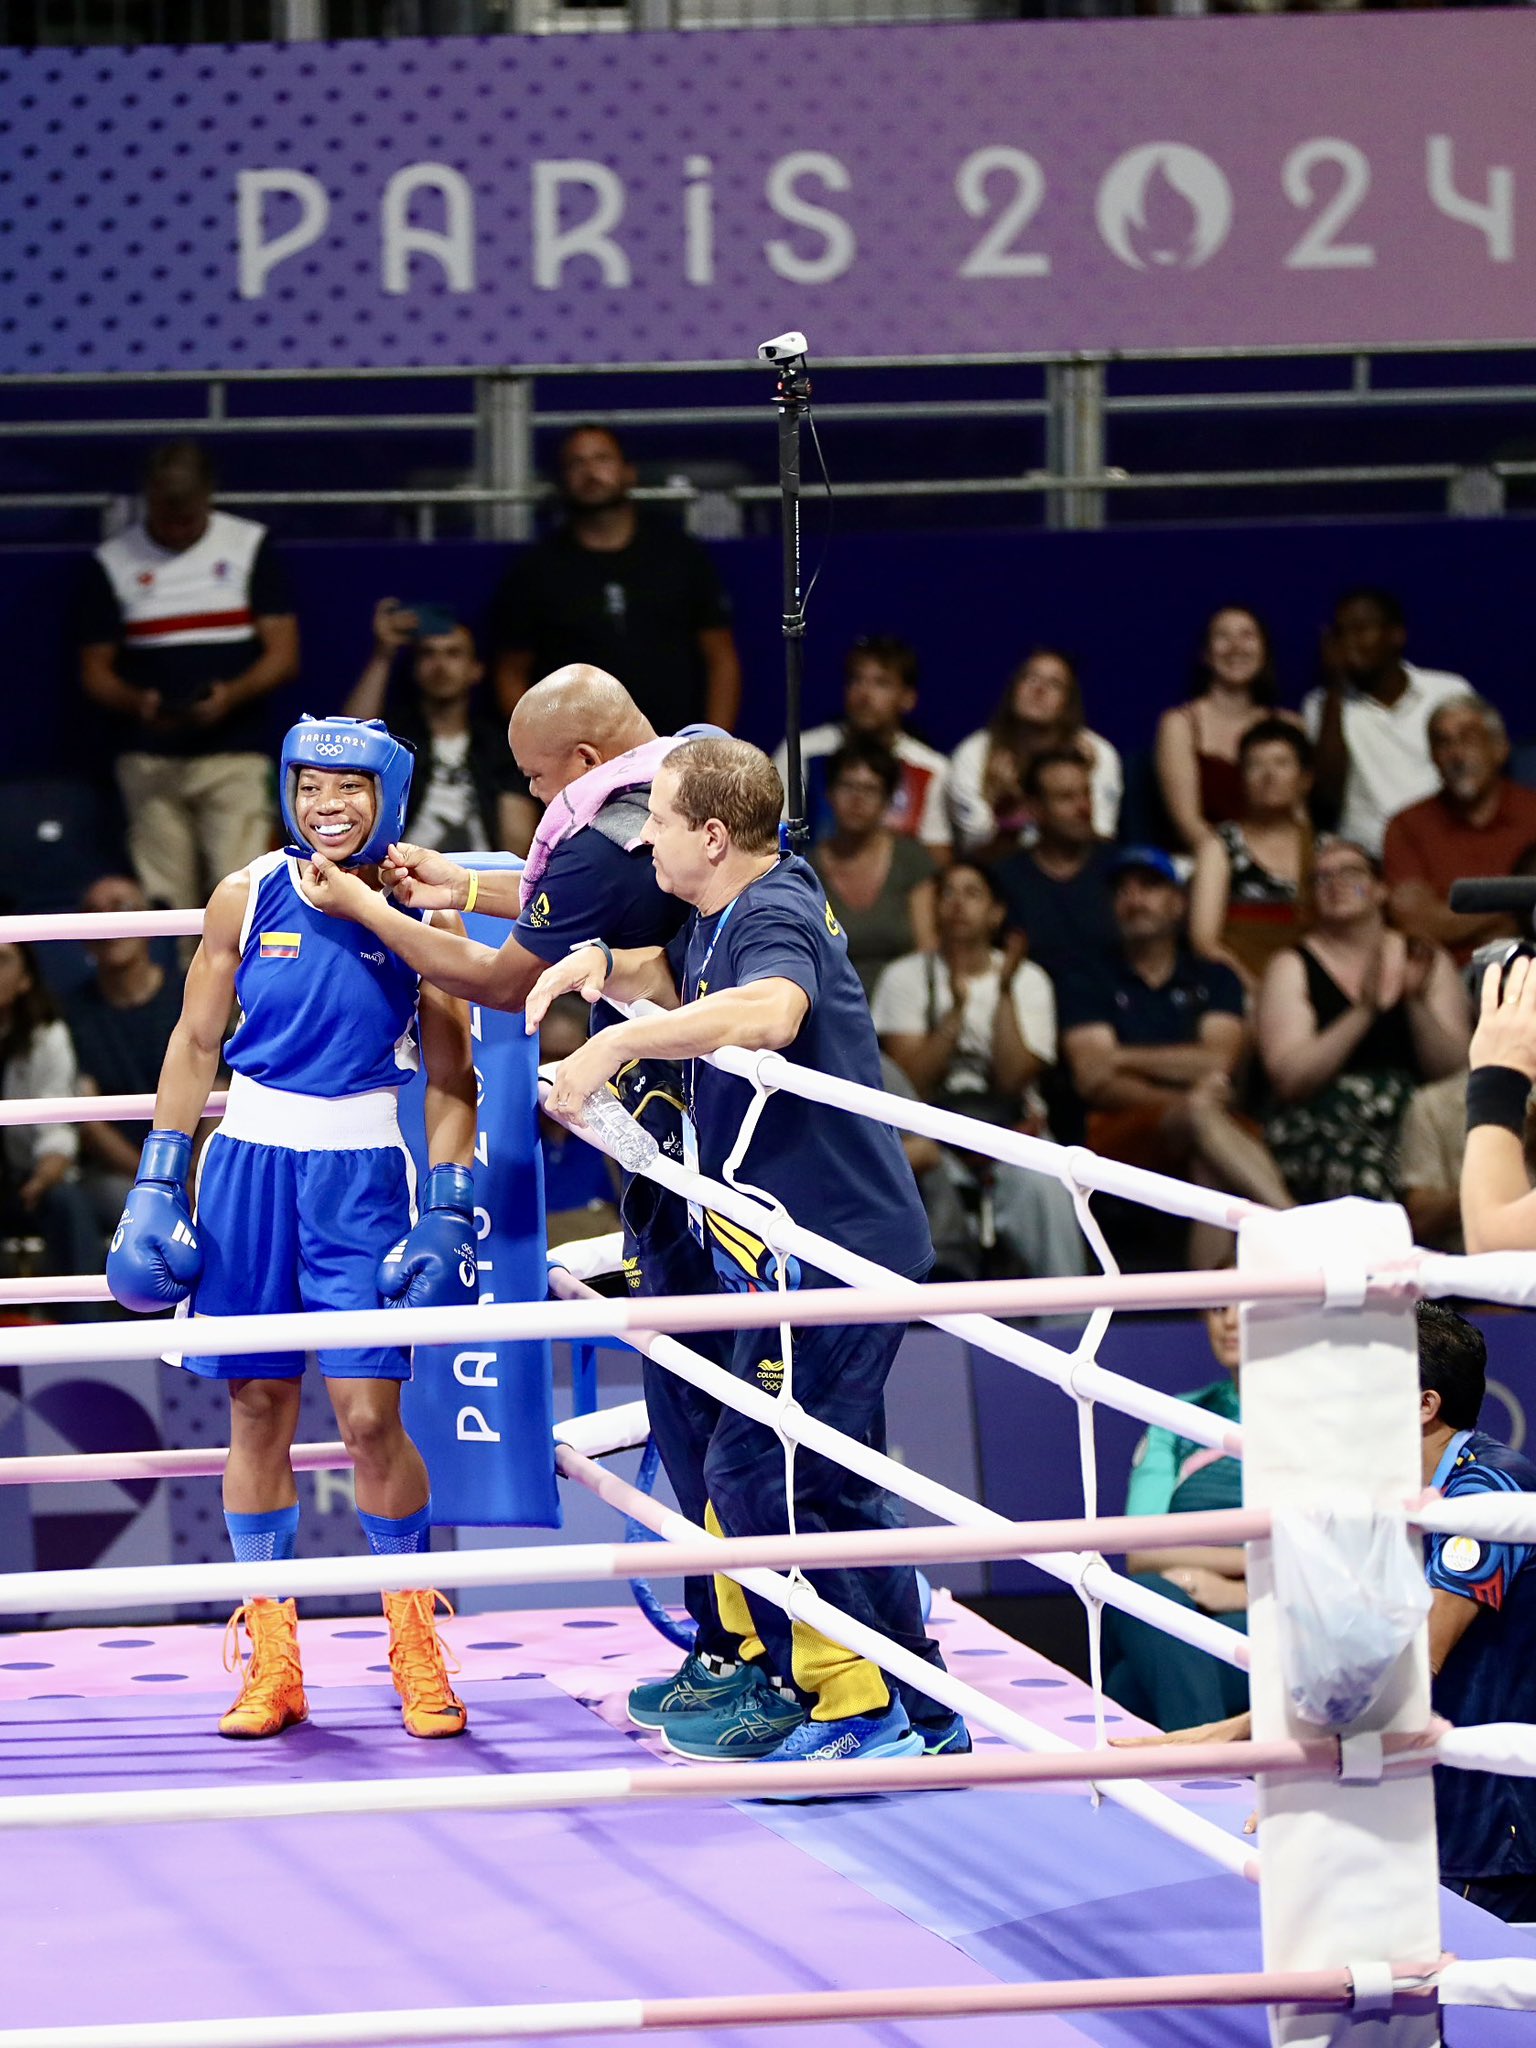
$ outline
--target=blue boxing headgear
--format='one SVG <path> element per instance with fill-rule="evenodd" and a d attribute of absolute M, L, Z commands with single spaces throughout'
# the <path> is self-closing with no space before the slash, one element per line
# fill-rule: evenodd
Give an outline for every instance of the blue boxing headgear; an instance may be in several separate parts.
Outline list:
<path fill-rule="evenodd" d="M 374 780 L 376 800 L 373 830 L 365 845 L 345 864 L 350 868 L 378 863 L 392 842 L 403 838 L 414 763 L 413 750 L 393 736 L 381 720 L 364 721 L 338 716 L 318 720 L 306 714 L 285 736 L 280 756 L 279 795 L 284 824 L 291 840 L 307 852 L 312 852 L 297 825 L 295 799 L 299 772 L 304 767 L 333 772 L 349 771 L 369 774 Z"/>

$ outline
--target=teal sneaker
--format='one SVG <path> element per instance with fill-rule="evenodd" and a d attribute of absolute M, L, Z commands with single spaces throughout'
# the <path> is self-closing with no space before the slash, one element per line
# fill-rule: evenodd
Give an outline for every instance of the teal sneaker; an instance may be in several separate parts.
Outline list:
<path fill-rule="evenodd" d="M 948 1723 L 933 1727 L 925 1726 L 919 1729 L 923 1745 L 922 1753 L 927 1757 L 967 1755 L 973 1750 L 967 1724 L 959 1713 L 952 1715 Z"/>
<path fill-rule="evenodd" d="M 675 1753 L 692 1760 L 724 1763 L 762 1758 L 776 1749 L 790 1733 L 804 1723 L 804 1710 L 793 1695 L 780 1692 L 755 1665 L 746 1665 L 751 1683 L 707 1712 L 669 1716 L 661 1728 L 666 1745 Z"/>
<path fill-rule="evenodd" d="M 831 1721 L 805 1720 L 763 1759 L 769 1763 L 837 1762 L 921 1755 L 924 1751 L 924 1738 L 912 1727 L 902 1703 L 894 1697 L 883 1714 L 850 1716 Z"/>
<path fill-rule="evenodd" d="M 704 1658 L 691 1652 L 677 1671 L 670 1676 L 643 1682 L 630 1690 L 627 1703 L 629 1719 L 636 1725 L 651 1730 L 659 1730 L 670 1717 L 717 1711 L 750 1687 L 752 1667 L 738 1662 L 722 1673 L 714 1670 Z"/>

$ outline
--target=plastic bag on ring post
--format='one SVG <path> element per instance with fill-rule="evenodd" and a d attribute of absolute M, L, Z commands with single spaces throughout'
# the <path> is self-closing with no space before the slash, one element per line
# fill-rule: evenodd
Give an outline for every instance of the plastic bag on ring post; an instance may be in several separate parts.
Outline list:
<path fill-rule="evenodd" d="M 1338 1729 L 1357 1720 L 1375 1702 L 1388 1674 L 1430 1609 L 1430 1595 L 1421 1567 L 1403 1536 L 1403 1518 L 1360 1508 L 1353 1511 L 1328 1509 L 1286 1511 L 1275 1516 L 1272 1551 L 1281 1666 L 1289 1700 L 1300 1718 L 1318 1728 Z"/>

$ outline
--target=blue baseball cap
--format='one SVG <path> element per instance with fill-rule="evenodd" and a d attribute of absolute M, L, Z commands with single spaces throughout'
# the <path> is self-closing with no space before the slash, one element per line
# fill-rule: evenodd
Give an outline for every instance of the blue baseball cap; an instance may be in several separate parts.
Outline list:
<path fill-rule="evenodd" d="M 1134 845 L 1122 849 L 1112 862 L 1111 873 L 1117 879 L 1126 872 L 1135 871 L 1148 872 L 1177 887 L 1184 887 L 1172 857 L 1162 849 L 1146 845 Z"/>

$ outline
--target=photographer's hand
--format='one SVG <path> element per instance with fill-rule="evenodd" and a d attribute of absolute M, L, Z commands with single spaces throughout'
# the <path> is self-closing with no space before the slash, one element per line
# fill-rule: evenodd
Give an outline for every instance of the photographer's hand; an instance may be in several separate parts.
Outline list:
<path fill-rule="evenodd" d="M 1526 1163 L 1525 1142 L 1531 1085 L 1536 1079 L 1536 963 L 1522 956 L 1505 968 L 1493 963 L 1484 974 L 1478 1023 L 1471 1042 L 1467 1108 L 1467 1139 L 1460 1184 L 1463 1229 L 1468 1253 L 1536 1249 L 1536 1201 Z"/>
<path fill-rule="evenodd" d="M 1503 968 L 1496 962 L 1485 970 L 1480 995 L 1480 1009 L 1469 1052 L 1470 1068 L 1502 1067 L 1517 1070 L 1536 1082 L 1536 961 L 1519 956 Z"/>

